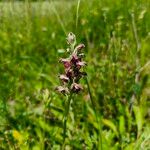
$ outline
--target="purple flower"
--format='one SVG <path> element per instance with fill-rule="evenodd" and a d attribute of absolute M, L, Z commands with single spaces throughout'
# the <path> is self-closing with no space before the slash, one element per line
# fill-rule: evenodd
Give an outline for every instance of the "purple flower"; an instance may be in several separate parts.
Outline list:
<path fill-rule="evenodd" d="M 74 64 L 75 64 L 79 61 L 81 61 L 81 57 L 80 59 L 76 54 L 72 54 L 71 58 L 71 62 Z"/>
<path fill-rule="evenodd" d="M 70 55 L 68 58 L 61 58 L 60 61 L 64 66 L 64 72 L 66 72 L 58 77 L 63 81 L 63 86 L 61 86 L 57 87 L 57 91 L 58 91 L 64 94 L 74 92 L 72 93 L 77 93 L 81 91 L 83 89 L 79 82 L 82 77 L 86 75 L 86 73 L 81 71 L 83 70 L 82 69 L 86 64 L 87 63 L 82 60 L 83 59 L 84 53 L 80 53 L 83 48 L 85 48 L 85 45 L 83 44 L 79 44 L 79 45 L 75 47 L 76 39 L 75 35 L 73 33 L 69 33 L 67 39 L 67 41 L 69 45 Z"/>
<path fill-rule="evenodd" d="M 61 58 L 60 61 L 61 62 L 64 64 L 65 69 L 70 68 L 71 64 L 69 59 L 65 59 Z"/>

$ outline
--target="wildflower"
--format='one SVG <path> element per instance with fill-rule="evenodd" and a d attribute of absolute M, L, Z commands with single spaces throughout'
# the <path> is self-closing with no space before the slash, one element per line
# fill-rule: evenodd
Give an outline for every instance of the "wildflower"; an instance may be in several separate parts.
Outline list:
<path fill-rule="evenodd" d="M 14 130 L 13 129 L 12 134 L 14 138 L 15 139 L 20 143 L 24 142 L 23 141 L 23 138 L 20 132 L 16 130 Z"/>
<path fill-rule="evenodd" d="M 82 87 L 79 83 L 80 79 L 86 75 L 86 73 L 84 72 L 82 72 L 82 68 L 86 65 L 86 62 L 82 60 L 84 55 L 84 53 L 80 53 L 83 48 L 85 48 L 85 45 L 83 44 L 79 44 L 79 45 L 75 47 L 76 42 L 76 38 L 74 34 L 73 33 L 69 33 L 67 39 L 67 43 L 68 43 L 70 47 L 66 49 L 71 49 L 70 54 L 68 58 L 61 58 L 60 61 L 64 66 L 64 71 L 65 73 L 60 75 L 59 77 L 63 84 L 63 86 L 59 86 L 55 89 L 59 92 L 64 94 L 71 93 L 77 93 L 84 89 Z"/>
<path fill-rule="evenodd" d="M 83 44 L 79 44 L 79 45 L 75 47 L 76 43 L 76 38 L 74 34 L 73 33 L 69 33 L 67 39 L 67 43 L 69 44 L 69 48 L 67 48 L 67 52 L 70 54 L 68 58 L 61 58 L 60 61 L 64 66 L 64 73 L 59 76 L 59 77 L 62 82 L 61 81 L 62 86 L 59 86 L 55 89 L 59 92 L 63 94 L 68 96 L 68 100 L 66 102 L 64 116 L 64 124 L 63 139 L 63 143 L 65 143 L 66 133 L 67 125 L 67 121 L 70 105 L 72 98 L 72 94 L 78 94 L 83 88 L 81 84 L 79 83 L 81 78 L 85 76 L 87 74 L 84 72 L 82 72 L 82 69 L 86 64 L 87 63 L 82 60 L 84 54 L 82 52 L 82 55 L 80 54 L 81 50 L 86 46 Z"/>

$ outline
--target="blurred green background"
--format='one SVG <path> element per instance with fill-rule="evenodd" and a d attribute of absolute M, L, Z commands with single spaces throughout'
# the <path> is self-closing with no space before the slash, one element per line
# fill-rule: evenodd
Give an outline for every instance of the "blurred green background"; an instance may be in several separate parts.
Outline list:
<path fill-rule="evenodd" d="M 0 2 L 0 149 L 4 150 L 13 149 L 26 149 L 41 150 L 54 149 L 59 150 L 62 144 L 62 121 L 65 97 L 56 93 L 54 89 L 59 84 L 58 74 L 63 72 L 63 66 L 58 63 L 59 58 L 68 56 L 65 51 L 67 47 L 66 36 L 70 31 L 77 35 L 77 43 L 83 43 L 86 45 L 85 52 L 87 64 L 86 70 L 92 93 L 101 122 L 102 134 L 102 145 L 104 150 L 117 149 L 134 150 L 148 150 L 150 147 L 150 109 L 150 46 L 150 1 L 148 0 L 88 0 L 76 0 L 68 1 L 60 0 L 58 1 L 38 1 L 34 2 L 28 1 L 4 1 Z M 97 149 L 98 126 L 91 103 L 86 83 L 83 79 L 84 91 L 80 94 L 75 96 L 68 123 L 67 149 L 81 149 L 91 150 Z M 130 109 L 132 104 L 132 110 Z"/>

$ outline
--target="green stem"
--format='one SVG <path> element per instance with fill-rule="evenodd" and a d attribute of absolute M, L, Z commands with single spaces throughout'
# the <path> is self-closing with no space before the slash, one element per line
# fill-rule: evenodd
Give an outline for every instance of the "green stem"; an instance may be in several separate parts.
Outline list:
<path fill-rule="evenodd" d="M 98 126 L 99 133 L 98 140 L 98 150 L 102 150 L 102 138 L 101 129 L 101 125 L 102 121 L 101 120 L 101 116 L 99 120 L 98 115 L 96 108 L 92 95 L 90 88 L 90 87 L 87 77 L 84 79 L 86 79 L 86 83 L 88 87 L 88 90 L 90 98 L 92 105 L 95 115 Z"/>
<path fill-rule="evenodd" d="M 135 21 L 134 13 L 132 13 L 131 16 L 132 22 L 132 26 L 133 34 L 136 44 L 136 58 L 135 61 L 136 59 L 135 65 L 136 63 L 136 67 L 137 69 L 140 65 L 140 54 L 141 44 L 138 37 L 137 29 Z M 132 112 L 134 102 L 138 101 L 137 100 L 137 96 L 136 93 L 133 93 L 133 94 L 130 101 L 130 107 L 129 108 L 131 114 Z M 136 72 L 135 77 L 135 84 L 138 84 L 139 82 L 139 72 Z"/>
<path fill-rule="evenodd" d="M 76 13 L 76 28 L 77 30 L 78 23 L 79 13 L 80 1 L 82 0 L 78 0 L 77 8 Z"/>
<path fill-rule="evenodd" d="M 64 108 L 66 109 L 64 113 L 64 121 L 63 134 L 63 141 L 62 150 L 66 149 L 65 148 L 65 143 L 66 135 L 67 123 L 68 117 L 70 106 L 70 105 L 72 98 L 73 93 L 69 93 L 71 94 L 69 95 L 66 103 L 67 103 L 66 107 Z"/>

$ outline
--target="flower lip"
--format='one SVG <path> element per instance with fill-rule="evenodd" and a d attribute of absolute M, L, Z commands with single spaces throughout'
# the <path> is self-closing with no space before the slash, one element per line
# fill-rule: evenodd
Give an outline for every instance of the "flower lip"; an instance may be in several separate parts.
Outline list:
<path fill-rule="evenodd" d="M 73 64 L 79 62 L 77 61 L 81 61 L 81 57 L 80 59 L 76 54 L 72 54 L 71 59 L 71 61 Z"/>
<path fill-rule="evenodd" d="M 67 87 L 59 86 L 55 88 L 55 90 L 63 94 L 69 93 L 69 91 Z"/>
<path fill-rule="evenodd" d="M 67 82 L 69 81 L 69 79 L 66 75 L 62 74 L 63 75 L 59 75 L 59 77 L 62 81 Z"/>
<path fill-rule="evenodd" d="M 72 69 L 70 68 L 65 70 L 66 75 L 70 80 L 73 76 L 73 74 L 74 74 Z"/>
<path fill-rule="evenodd" d="M 71 63 L 69 59 L 60 58 L 62 59 L 58 60 L 63 63 L 65 68 L 69 68 L 71 65 Z"/>
<path fill-rule="evenodd" d="M 73 83 L 71 86 L 71 90 L 75 93 L 77 93 L 81 91 L 82 90 L 83 90 L 82 86 L 81 85 L 77 83 Z"/>

